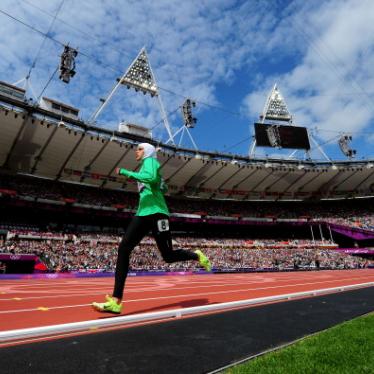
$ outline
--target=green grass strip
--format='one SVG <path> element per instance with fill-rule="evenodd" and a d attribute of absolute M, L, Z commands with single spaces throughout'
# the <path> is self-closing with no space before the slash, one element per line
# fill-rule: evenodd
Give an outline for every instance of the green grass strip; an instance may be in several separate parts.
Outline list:
<path fill-rule="evenodd" d="M 287 374 L 293 373 L 308 374 L 327 374 L 374 374 L 374 313 L 346 322 L 298 342 L 286 348 L 261 356 L 242 364 L 229 369 L 224 373 L 229 374 L 255 373 L 258 374 Z"/>

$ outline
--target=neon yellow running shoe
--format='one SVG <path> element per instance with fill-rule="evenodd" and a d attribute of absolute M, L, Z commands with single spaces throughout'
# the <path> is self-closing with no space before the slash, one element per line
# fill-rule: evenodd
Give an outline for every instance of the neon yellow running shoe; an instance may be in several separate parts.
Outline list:
<path fill-rule="evenodd" d="M 111 313 L 120 314 L 122 309 L 122 303 L 118 304 L 115 299 L 107 295 L 106 296 L 106 300 L 108 300 L 104 303 L 100 303 L 94 302 L 92 303 L 92 307 L 97 311 L 102 312 L 106 312 Z"/>
<path fill-rule="evenodd" d="M 201 250 L 196 250 L 194 251 L 198 256 L 199 264 L 203 267 L 204 267 L 207 272 L 211 271 L 211 264 L 209 260 L 203 253 Z"/>

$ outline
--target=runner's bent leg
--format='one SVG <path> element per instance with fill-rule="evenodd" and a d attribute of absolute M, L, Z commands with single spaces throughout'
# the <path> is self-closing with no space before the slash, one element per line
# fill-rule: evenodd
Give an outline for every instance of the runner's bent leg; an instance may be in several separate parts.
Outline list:
<path fill-rule="evenodd" d="M 172 241 L 169 225 L 169 220 L 167 215 L 161 214 L 156 214 L 148 217 L 152 217 L 152 233 L 156 241 L 159 250 L 165 262 L 170 263 L 179 261 L 198 260 L 199 258 L 197 254 L 193 252 L 188 250 L 180 249 L 173 250 Z"/>
<path fill-rule="evenodd" d="M 146 217 L 134 216 L 131 221 L 121 242 L 118 249 L 118 256 L 116 265 L 114 290 L 112 296 L 117 298 L 122 299 L 124 287 L 128 272 L 131 252 L 134 248 L 151 229 L 151 221 Z"/>

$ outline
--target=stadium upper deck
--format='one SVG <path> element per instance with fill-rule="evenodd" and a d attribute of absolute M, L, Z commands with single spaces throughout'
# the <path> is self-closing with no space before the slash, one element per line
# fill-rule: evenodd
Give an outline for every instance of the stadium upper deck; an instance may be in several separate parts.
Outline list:
<path fill-rule="evenodd" d="M 158 155 L 169 190 L 170 195 L 182 195 L 205 199 L 268 200 L 295 200 L 331 198 L 365 197 L 374 195 L 374 160 L 366 161 L 338 161 L 334 163 L 296 160 L 258 159 L 178 148 L 163 144 L 157 144 L 160 149 Z M 121 133 L 93 126 L 56 111 L 43 109 L 18 97 L 0 94 L 0 169 L 13 173 L 28 174 L 63 181 L 74 182 L 112 189 L 120 189 L 131 192 L 136 190 L 136 185 L 114 174 L 115 167 L 120 166 L 136 170 L 137 167 L 132 150 L 138 144 L 146 139 L 134 135 Z"/>

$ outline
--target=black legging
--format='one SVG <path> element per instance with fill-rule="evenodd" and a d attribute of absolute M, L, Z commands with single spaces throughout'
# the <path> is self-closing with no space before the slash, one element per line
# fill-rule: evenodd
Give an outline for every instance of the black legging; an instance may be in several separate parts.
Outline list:
<path fill-rule="evenodd" d="M 165 262 L 170 263 L 179 261 L 198 260 L 197 254 L 191 251 L 181 249 L 173 250 L 168 216 L 163 214 L 154 214 L 147 216 L 134 216 L 131 221 L 121 242 L 118 249 L 118 256 L 116 265 L 114 291 L 112 296 L 121 299 L 122 299 L 126 279 L 128 272 L 131 252 L 142 239 L 147 234 L 151 231 L 155 239 L 158 248 Z"/>

